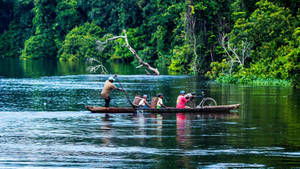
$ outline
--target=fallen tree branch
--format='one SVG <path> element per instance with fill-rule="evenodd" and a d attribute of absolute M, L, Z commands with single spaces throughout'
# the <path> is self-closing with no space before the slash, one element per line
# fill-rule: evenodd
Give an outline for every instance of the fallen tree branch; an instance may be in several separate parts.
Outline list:
<path fill-rule="evenodd" d="M 141 64 L 142 65 L 136 66 L 137 69 L 143 67 L 141 66 L 145 66 Z"/>
<path fill-rule="evenodd" d="M 96 63 L 96 65 L 86 67 L 88 68 L 86 69 L 90 72 L 94 73 L 100 69 L 102 74 L 107 74 L 108 72 L 106 68 L 102 63 L 102 62 L 94 58 L 91 58 L 87 59 L 88 64 L 92 65 L 92 64 Z"/>
<path fill-rule="evenodd" d="M 97 49 L 102 49 L 102 46 L 110 41 L 115 40 L 120 38 L 124 38 L 125 42 L 126 42 L 126 46 L 130 51 L 137 59 L 140 63 L 141 65 L 136 68 L 139 68 L 143 66 L 145 66 L 148 70 L 152 71 L 155 75 L 160 75 L 160 73 L 157 68 L 155 68 L 151 67 L 148 63 L 143 61 L 137 53 L 130 45 L 128 41 L 126 30 L 123 30 L 124 34 L 124 36 L 116 36 L 108 39 L 107 38 L 105 42 L 97 41 L 96 44 L 98 45 Z M 145 71 L 148 73 L 150 72 Z"/>
<path fill-rule="evenodd" d="M 130 46 L 128 40 L 126 30 L 124 29 L 123 31 L 125 35 L 125 41 L 129 50 L 132 52 L 142 65 L 143 65 L 153 72 L 157 75 L 158 75 L 160 74 L 158 70 L 157 69 L 152 67 L 147 63 L 142 60 L 138 55 L 134 49 Z"/>

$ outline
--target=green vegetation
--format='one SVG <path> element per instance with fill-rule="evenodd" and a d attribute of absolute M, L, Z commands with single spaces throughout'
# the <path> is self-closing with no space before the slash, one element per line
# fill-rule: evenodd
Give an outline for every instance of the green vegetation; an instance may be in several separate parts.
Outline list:
<path fill-rule="evenodd" d="M 56 45 L 54 41 L 48 37 L 46 33 L 42 33 L 44 34 L 39 34 L 31 37 L 25 41 L 24 48 L 21 55 L 22 58 L 36 59 L 41 58 L 47 58 L 51 59 L 54 56 L 56 56 Z"/>
<path fill-rule="evenodd" d="M 266 78 L 264 79 L 258 78 L 254 76 L 247 76 L 229 75 L 223 75 L 225 76 L 221 76 L 217 77 L 216 81 L 220 83 L 225 83 L 242 84 L 246 84 L 264 86 L 291 86 L 292 84 L 292 82 L 287 80 L 274 79 Z"/>
<path fill-rule="evenodd" d="M 85 23 L 84 25 L 77 27 L 73 28 L 66 36 L 59 51 L 59 59 L 63 61 L 69 60 L 70 61 L 74 61 L 90 57 L 100 57 L 101 59 L 101 54 L 96 48 L 96 43 L 95 43 L 98 38 L 102 36 L 102 31 L 100 27 L 93 23 Z"/>
<path fill-rule="evenodd" d="M 16 57 L 32 59 L 46 58 L 51 59 L 58 59 L 65 62 L 78 61 L 91 57 L 95 57 L 102 61 L 131 63 L 137 65 L 137 61 L 132 54 L 124 45 L 124 39 L 119 39 L 108 44 L 105 49 L 100 51 L 96 50 L 96 40 L 105 41 L 109 37 L 122 35 L 122 30 L 126 29 L 129 42 L 143 60 L 156 67 L 168 67 L 169 74 L 205 74 L 211 79 L 215 79 L 220 82 L 225 82 L 249 84 L 266 84 L 299 86 L 299 65 L 300 37 L 299 18 L 300 14 L 297 5 L 297 0 L 230 0 L 226 1 L 212 0 L 207 1 L 193 0 L 121 0 L 117 1 L 101 0 L 0 0 L 0 20 L 2 24 L 0 28 L 0 57 Z"/>
<path fill-rule="evenodd" d="M 13 1 L 5 0 L 0 0 L 0 19 L 1 23 L 0 30 L 0 57 L 19 57 L 24 47 L 24 42 L 32 36 L 34 32 L 32 22 L 34 15 L 32 10 L 34 6 L 33 0 L 17 0 Z"/>
<path fill-rule="evenodd" d="M 241 17 L 237 19 L 231 31 L 227 40 L 224 40 L 224 49 L 228 52 L 222 62 L 215 62 L 211 63 L 212 70 L 206 74 L 211 78 L 216 78 L 220 82 L 248 83 L 261 84 L 262 81 L 267 84 L 292 84 L 299 87 L 299 55 L 300 57 L 299 35 L 298 18 L 292 16 L 292 14 L 289 9 L 285 9 L 265 0 L 262 0 L 257 3 L 258 8 L 247 18 Z M 283 83 L 282 80 L 287 81 Z"/>

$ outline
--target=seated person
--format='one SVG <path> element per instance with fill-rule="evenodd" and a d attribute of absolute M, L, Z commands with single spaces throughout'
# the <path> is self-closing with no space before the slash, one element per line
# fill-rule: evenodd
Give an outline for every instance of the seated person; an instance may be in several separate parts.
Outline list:
<path fill-rule="evenodd" d="M 189 93 L 185 95 L 185 96 L 186 99 L 190 98 L 190 101 L 185 104 L 185 108 L 196 108 L 196 93 L 194 92 L 190 93 Z"/>
<path fill-rule="evenodd" d="M 190 100 L 190 96 L 187 100 L 185 97 L 185 91 L 180 91 L 180 95 L 178 96 L 177 101 L 176 108 L 179 108 L 184 109 L 185 108 L 185 104 Z"/>
<path fill-rule="evenodd" d="M 160 93 L 156 96 L 158 97 L 157 106 L 156 104 L 157 109 L 164 107 L 162 108 L 168 108 L 168 107 L 164 105 L 162 100 L 163 98 L 163 94 Z"/>
<path fill-rule="evenodd" d="M 143 97 L 140 101 L 138 105 L 139 108 L 150 108 L 150 105 L 147 101 L 147 95 L 143 95 Z"/>

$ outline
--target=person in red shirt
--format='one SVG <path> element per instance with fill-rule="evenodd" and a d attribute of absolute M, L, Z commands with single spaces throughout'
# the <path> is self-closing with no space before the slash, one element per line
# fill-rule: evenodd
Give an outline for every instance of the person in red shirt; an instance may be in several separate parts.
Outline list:
<path fill-rule="evenodd" d="M 180 91 L 180 95 L 178 96 L 177 101 L 176 108 L 179 108 L 184 109 L 185 108 L 185 104 L 190 100 L 190 98 L 186 99 L 184 95 L 185 95 L 185 91 Z"/>

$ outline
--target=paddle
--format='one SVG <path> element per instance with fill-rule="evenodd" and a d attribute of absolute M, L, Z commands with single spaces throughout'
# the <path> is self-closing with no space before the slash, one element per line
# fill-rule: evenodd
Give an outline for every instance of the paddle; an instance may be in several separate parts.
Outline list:
<path fill-rule="evenodd" d="M 119 80 L 116 74 L 115 75 L 116 80 L 117 78 L 118 83 L 122 90 L 125 96 L 130 104 L 133 108 L 135 111 L 135 107 L 130 100 L 127 93 L 123 87 L 122 86 L 122 85 Z"/>

